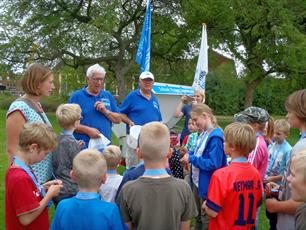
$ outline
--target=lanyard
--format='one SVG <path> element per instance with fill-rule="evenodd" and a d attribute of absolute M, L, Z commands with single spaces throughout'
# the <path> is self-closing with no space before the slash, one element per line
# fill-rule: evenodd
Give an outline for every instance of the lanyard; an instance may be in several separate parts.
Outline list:
<path fill-rule="evenodd" d="M 168 174 L 166 170 L 167 169 L 146 169 L 143 175 L 144 176 L 157 176 L 164 175 L 168 175 Z"/>
<path fill-rule="evenodd" d="M 207 130 L 202 133 L 203 134 L 199 136 L 200 140 L 198 138 L 197 143 L 194 153 L 196 156 L 199 149 L 200 149 L 204 142 L 206 143 L 208 137 L 209 131 L 210 133 L 211 128 L 208 128 Z"/>
<path fill-rule="evenodd" d="M 108 174 L 117 174 L 117 171 L 113 169 L 111 169 L 113 170 L 109 169 L 105 172 Z"/>
<path fill-rule="evenodd" d="M 300 138 L 300 140 L 306 138 L 306 131 L 304 132 L 302 132 Z"/>
<path fill-rule="evenodd" d="M 39 183 L 36 177 L 29 166 L 28 166 L 22 161 L 15 156 L 14 157 L 14 161 L 15 165 L 19 166 L 22 169 L 30 176 L 35 185 L 36 185 L 37 189 L 41 195 L 43 197 L 44 197 L 46 193 L 45 192 L 43 188 Z"/>
<path fill-rule="evenodd" d="M 101 198 L 100 194 L 92 192 L 78 192 L 76 196 L 77 199 L 85 200 L 96 199 L 101 199 Z"/>
<path fill-rule="evenodd" d="M 232 162 L 233 163 L 234 162 L 243 163 L 247 163 L 248 162 L 246 157 L 237 157 L 239 158 L 232 159 L 231 163 Z"/>

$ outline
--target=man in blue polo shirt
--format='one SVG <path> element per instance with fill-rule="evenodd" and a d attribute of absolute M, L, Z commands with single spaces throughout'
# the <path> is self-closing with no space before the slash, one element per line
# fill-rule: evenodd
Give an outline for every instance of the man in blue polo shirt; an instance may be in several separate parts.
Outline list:
<path fill-rule="evenodd" d="M 72 94 L 69 100 L 69 103 L 74 103 L 79 104 L 82 110 L 82 119 L 79 126 L 75 129 L 74 135 L 77 140 L 81 140 L 85 142 L 84 148 L 87 148 L 90 138 L 99 138 L 101 133 L 107 138 L 111 141 L 112 139 L 112 122 L 117 123 L 121 123 L 121 116 L 115 100 L 111 93 L 103 89 L 104 82 L 106 73 L 104 68 L 97 64 L 94 65 L 89 67 L 86 73 L 87 86 L 82 89 L 78 90 Z"/>
<path fill-rule="evenodd" d="M 139 81 L 139 89 L 133 91 L 127 95 L 121 106 L 120 111 L 122 114 L 122 120 L 131 127 L 131 126 L 136 125 L 143 125 L 150 122 L 155 121 L 162 121 L 162 117 L 161 114 L 158 100 L 156 96 L 152 92 L 154 81 L 154 75 L 150 72 L 146 71 L 140 74 Z M 138 161 L 134 153 L 134 149 L 127 148 L 126 157 L 126 162 L 127 168 L 137 165 Z"/>

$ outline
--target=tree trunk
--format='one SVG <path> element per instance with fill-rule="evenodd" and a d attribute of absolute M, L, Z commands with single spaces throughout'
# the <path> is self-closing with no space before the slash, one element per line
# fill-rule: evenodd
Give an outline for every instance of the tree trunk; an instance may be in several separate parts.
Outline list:
<path fill-rule="evenodd" d="M 125 82 L 125 73 L 121 70 L 123 69 L 117 69 L 115 72 L 117 84 L 118 90 L 118 96 L 119 96 L 118 100 L 121 102 L 123 100 L 127 93 L 127 90 Z"/>
<path fill-rule="evenodd" d="M 262 78 L 256 78 L 258 79 L 246 81 L 245 95 L 244 104 L 244 108 L 246 108 L 252 106 L 254 97 L 254 94 L 257 87 L 264 79 L 264 77 L 260 77 Z"/>

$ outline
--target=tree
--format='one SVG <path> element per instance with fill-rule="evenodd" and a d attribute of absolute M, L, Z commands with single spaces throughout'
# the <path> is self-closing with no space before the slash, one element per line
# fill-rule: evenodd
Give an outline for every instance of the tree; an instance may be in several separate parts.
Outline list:
<path fill-rule="evenodd" d="M 244 66 L 244 71 L 240 77 L 243 79 L 245 87 L 244 106 L 247 107 L 252 105 L 254 93 L 258 85 L 262 83 L 266 77 L 271 76 L 282 77 L 299 76 L 305 78 L 306 70 L 305 59 L 306 61 L 306 42 L 305 31 L 306 23 L 305 12 L 306 6 L 304 1 L 300 0 L 289 1 L 287 0 L 268 0 L 264 1 L 260 0 L 246 0 L 242 1 L 238 0 L 210 0 L 204 1 L 190 0 L 184 1 L 183 8 L 184 16 L 189 25 L 197 25 L 205 21 L 208 27 L 209 43 L 212 47 L 220 49 L 230 54 Z"/>
<path fill-rule="evenodd" d="M 121 99 L 126 95 L 128 82 L 127 75 L 134 75 L 130 72 L 136 70 L 134 58 L 143 22 L 145 7 L 142 0 L 118 0 L 104 1 L 80 0 L 76 1 L 66 0 L 45 1 L 39 0 L 28 1 L 24 0 L 6 0 L 1 3 L 1 10 L 0 27 L 4 28 L 0 35 L 0 54 L 3 62 L 24 68 L 29 62 L 40 61 L 54 66 L 65 65 L 75 68 L 101 62 L 110 71 L 114 73 L 119 90 L 119 95 Z M 182 55 L 190 36 L 185 36 L 183 26 L 178 23 L 180 16 L 180 8 L 179 1 L 152 0 L 153 15 L 152 38 L 152 47 L 154 55 L 173 61 Z"/>

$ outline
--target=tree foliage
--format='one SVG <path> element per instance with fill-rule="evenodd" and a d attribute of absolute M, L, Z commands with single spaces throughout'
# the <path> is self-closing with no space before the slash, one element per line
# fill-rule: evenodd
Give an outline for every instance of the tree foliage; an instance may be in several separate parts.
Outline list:
<path fill-rule="evenodd" d="M 110 71 L 114 73 L 121 98 L 127 93 L 126 84 L 130 79 L 125 78 L 131 70 L 136 69 L 134 60 L 145 11 L 145 7 L 142 0 L 120 0 L 104 1 L 80 0 L 76 1 L 66 0 L 45 1 L 37 0 L 30 1 L 24 0 L 4 0 L 2 4 L 1 26 L 3 30 L 0 38 L 0 54 L 7 63 L 23 65 L 22 67 L 30 62 L 37 61 L 48 63 L 54 66 L 63 65 L 75 68 L 101 62 Z M 153 15 L 152 38 L 152 48 L 157 56 L 163 56 L 173 62 L 174 57 L 179 57 L 183 52 L 183 44 L 189 39 L 176 21 L 180 18 L 180 8 L 179 1 L 152 0 Z"/>
<path fill-rule="evenodd" d="M 229 94 L 238 99 L 237 106 L 240 107 L 242 99 L 244 107 L 252 104 L 254 95 L 258 94 L 256 88 L 263 82 L 269 83 L 267 77 L 305 78 L 306 42 L 306 27 L 305 4 L 303 0 L 247 0 L 243 1 L 235 0 L 151 0 L 152 6 L 152 69 L 158 80 L 174 83 L 191 84 L 193 77 L 195 65 L 195 59 L 200 41 L 201 26 L 203 22 L 207 23 L 210 49 L 217 48 L 229 53 L 244 66 L 244 70 L 240 76 L 241 88 L 238 95 Z M 1 61 L 4 65 L 9 64 L 16 69 L 23 68 L 29 63 L 37 61 L 47 63 L 67 74 L 67 70 L 62 67 L 70 67 L 84 74 L 84 70 L 89 64 L 99 63 L 105 66 L 112 81 L 107 83 L 112 87 L 118 86 L 120 99 L 124 97 L 133 82 L 132 78 L 137 79 L 139 69 L 134 60 L 144 17 L 145 9 L 144 0 L 56 0 L 52 1 L 48 0 L 3 0 L 0 4 L 0 52 Z M 207 76 L 208 80 L 214 75 L 218 76 L 212 83 L 228 75 L 224 72 L 220 75 L 216 71 Z M 209 93 L 215 87 L 219 86 L 207 84 Z"/>
<path fill-rule="evenodd" d="M 213 47 L 218 48 L 230 54 L 243 65 L 245 69 L 241 75 L 245 86 L 244 106 L 248 106 L 252 104 L 255 90 L 259 84 L 263 82 L 266 77 L 271 76 L 281 76 L 285 77 L 298 76 L 305 79 L 306 69 L 305 61 L 306 59 L 306 18 L 305 14 L 306 6 L 304 1 L 300 0 L 288 1 L 290 0 L 247 0 L 243 1 L 235 0 L 209 0 L 205 1 L 191 0 L 185 2 L 183 9 L 184 16 L 190 25 L 199 24 L 205 21 L 208 26 L 209 42 Z"/>

